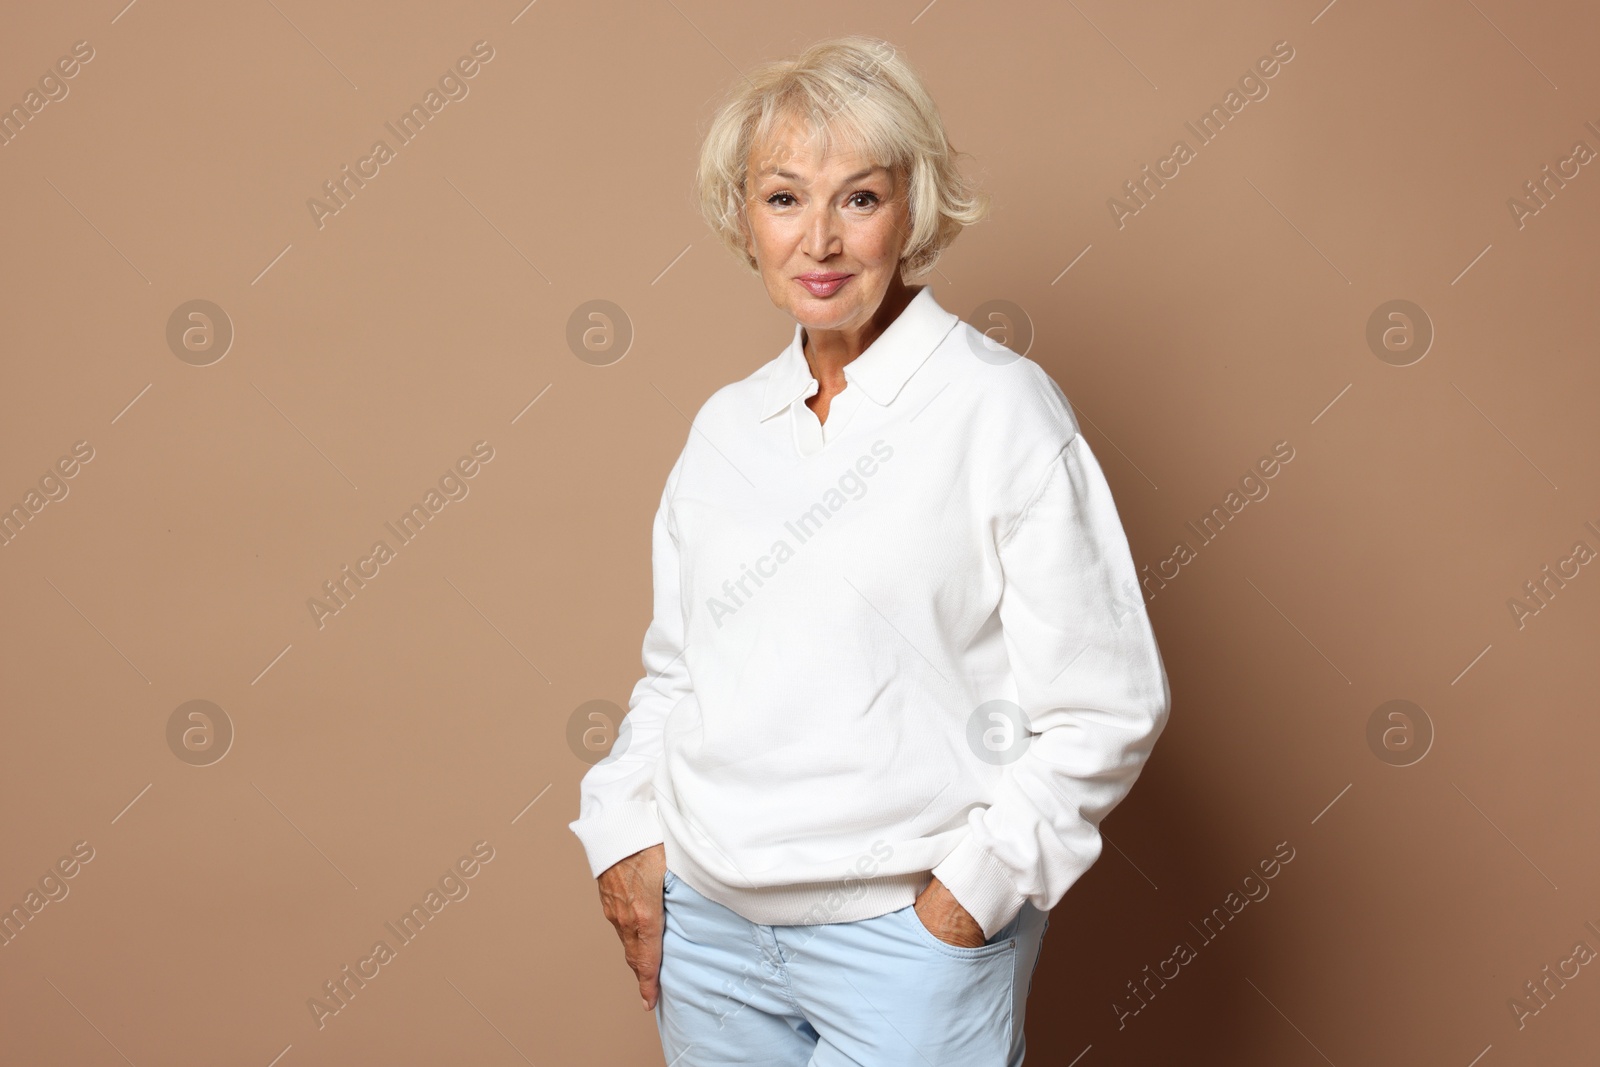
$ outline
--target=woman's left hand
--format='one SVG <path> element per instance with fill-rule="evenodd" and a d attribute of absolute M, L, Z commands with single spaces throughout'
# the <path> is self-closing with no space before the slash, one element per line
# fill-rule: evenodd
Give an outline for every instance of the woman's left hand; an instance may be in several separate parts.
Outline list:
<path fill-rule="evenodd" d="M 969 948 L 982 947 L 986 942 L 986 938 L 980 925 L 958 901 L 943 883 L 935 876 L 914 902 L 915 915 L 935 938 L 953 946 Z"/>

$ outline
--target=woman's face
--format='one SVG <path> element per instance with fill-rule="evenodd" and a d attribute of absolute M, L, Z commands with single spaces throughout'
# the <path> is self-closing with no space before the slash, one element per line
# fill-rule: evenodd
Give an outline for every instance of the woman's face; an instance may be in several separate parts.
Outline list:
<path fill-rule="evenodd" d="M 803 124 L 792 120 L 773 140 L 752 150 L 748 163 L 747 248 L 755 258 L 771 300 L 804 326 L 816 330 L 851 330 L 865 327 L 898 277 L 901 255 L 909 229 L 909 207 L 901 177 L 837 141 L 824 158 Z"/>

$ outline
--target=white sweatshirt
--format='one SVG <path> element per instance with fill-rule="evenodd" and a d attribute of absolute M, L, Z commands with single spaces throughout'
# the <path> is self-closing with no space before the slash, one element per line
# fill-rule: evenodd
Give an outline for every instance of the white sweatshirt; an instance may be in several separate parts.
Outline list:
<path fill-rule="evenodd" d="M 621 858 L 664 841 L 667 866 L 691 887 L 755 923 L 788 925 L 861 920 L 909 905 L 935 874 L 990 937 L 1027 902 L 1049 911 L 1101 853 L 1100 822 L 1130 790 L 1169 714 L 1169 686 L 1110 490 L 1061 390 L 1038 364 L 998 346 L 939 305 L 925 285 L 895 321 L 843 371 L 848 386 L 832 400 L 825 424 L 803 402 L 818 391 L 803 353 L 801 325 L 782 354 L 706 400 L 668 477 L 653 527 L 654 617 L 643 639 L 643 667 L 614 749 L 582 778 L 576 833 L 595 877 Z"/>

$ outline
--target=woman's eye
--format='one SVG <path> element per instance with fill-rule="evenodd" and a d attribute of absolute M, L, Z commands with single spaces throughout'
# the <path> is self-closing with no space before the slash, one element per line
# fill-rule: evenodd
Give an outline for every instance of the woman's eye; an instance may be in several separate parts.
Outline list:
<path fill-rule="evenodd" d="M 848 197 L 846 203 L 853 207 L 862 208 L 874 206 L 880 202 L 880 198 L 874 193 L 867 191 L 859 191 Z M 787 207 L 797 202 L 793 194 L 786 192 L 779 192 L 770 195 L 766 200 L 768 204 L 781 207 Z"/>

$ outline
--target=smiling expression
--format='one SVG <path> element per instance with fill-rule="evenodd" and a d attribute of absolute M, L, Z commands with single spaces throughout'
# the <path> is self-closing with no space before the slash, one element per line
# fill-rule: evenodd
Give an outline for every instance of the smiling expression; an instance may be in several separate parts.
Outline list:
<path fill-rule="evenodd" d="M 817 331 L 854 330 L 864 328 L 899 275 L 901 255 L 909 229 L 909 211 L 901 176 L 836 140 L 825 157 L 802 123 L 792 121 L 765 144 L 755 146 L 748 159 L 747 250 L 754 256 L 771 300 L 803 325 Z"/>

